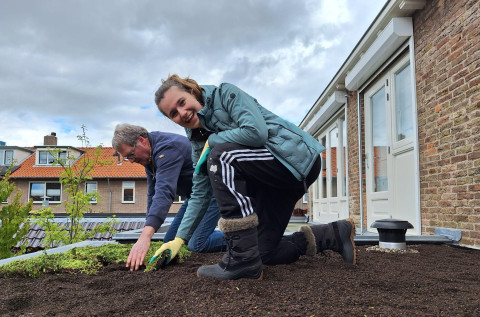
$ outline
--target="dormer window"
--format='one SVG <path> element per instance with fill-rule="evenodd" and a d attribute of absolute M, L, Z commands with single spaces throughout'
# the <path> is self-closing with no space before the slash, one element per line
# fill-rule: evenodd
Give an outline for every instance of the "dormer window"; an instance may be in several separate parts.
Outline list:
<path fill-rule="evenodd" d="M 11 165 L 13 162 L 13 150 L 0 150 L 0 165 Z"/>
<path fill-rule="evenodd" d="M 38 153 L 38 165 L 51 165 L 56 161 L 55 152 L 53 154 L 49 151 L 47 150 L 39 150 Z M 67 158 L 67 151 L 61 151 L 59 152 L 58 153 L 58 159 L 64 162 L 66 162 Z"/>

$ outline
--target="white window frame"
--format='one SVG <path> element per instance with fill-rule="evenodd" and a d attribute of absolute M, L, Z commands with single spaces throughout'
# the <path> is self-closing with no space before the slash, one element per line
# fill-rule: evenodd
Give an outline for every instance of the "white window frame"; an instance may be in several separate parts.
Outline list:
<path fill-rule="evenodd" d="M 63 187 L 61 183 L 59 182 L 40 182 L 34 181 L 36 182 L 30 182 L 29 184 L 28 191 L 28 195 L 29 199 L 33 199 L 34 195 L 32 198 L 31 192 L 32 188 L 32 184 L 44 184 L 44 189 L 43 196 L 48 196 L 47 191 L 48 193 L 47 184 L 60 184 L 60 196 L 59 194 L 60 200 L 50 200 L 49 198 L 49 203 L 61 203 L 62 201 Z M 34 200 L 33 203 L 36 204 L 41 204 L 43 203 L 43 199 L 41 200 Z"/>
<path fill-rule="evenodd" d="M 324 126 L 328 127 L 319 135 L 318 140 L 324 145 L 326 149 L 323 153 L 326 157 L 322 157 L 322 169 L 318 178 L 315 183 L 314 192 L 314 199 L 319 201 L 331 199 L 345 199 L 349 196 L 348 181 L 348 145 L 343 143 L 346 141 L 343 135 L 346 131 L 343 127 L 347 125 L 345 113 L 343 111 L 338 113 L 333 120 Z M 331 168 L 331 164 L 330 133 L 333 129 L 337 129 L 337 136 L 336 165 L 337 171 L 335 171 L 336 177 L 336 196 L 332 196 L 332 186 L 331 182 L 333 177 Z M 323 184 L 322 179 L 324 169 L 326 173 L 327 184 Z M 343 181 L 343 177 L 347 177 L 345 184 Z M 322 143 L 324 139 L 325 144 Z"/>
<path fill-rule="evenodd" d="M 183 204 L 185 200 L 185 198 L 181 196 L 177 195 L 175 195 L 173 202 L 173 203 L 177 203 L 181 204 L 179 203 Z"/>
<path fill-rule="evenodd" d="M 135 203 L 135 181 L 123 181 L 122 184 L 122 203 L 132 204 Z M 126 201 L 125 198 L 125 190 L 128 189 L 132 189 L 133 191 L 132 197 L 133 195 L 132 201 Z"/>
<path fill-rule="evenodd" d="M 14 159 L 13 160 L 14 155 L 13 150 L 9 150 L 5 149 L 6 150 L 0 150 L 0 165 L 6 165 L 4 166 L 10 165 L 13 163 Z M 11 157 L 9 161 L 7 163 L 7 153 L 11 153 Z"/>
<path fill-rule="evenodd" d="M 304 204 L 308 203 L 308 193 L 305 193 L 302 197 L 302 203 L 304 203 Z"/>
<path fill-rule="evenodd" d="M 89 182 L 85 182 L 85 193 L 92 193 L 88 191 L 88 185 L 95 185 L 95 189 L 94 189 L 98 194 L 98 182 L 94 181 L 87 181 Z M 92 198 L 90 202 L 93 204 L 95 204 L 97 203 L 97 199 L 93 198 Z"/>
<path fill-rule="evenodd" d="M 56 159 L 52 153 L 51 154 L 51 150 L 43 149 L 39 149 L 38 151 L 37 149 L 36 161 L 36 165 L 45 166 L 52 166 Z M 62 160 L 66 161 L 68 157 L 68 151 L 59 151 L 58 154 Z M 41 162 L 41 155 L 42 153 L 46 153 L 46 162 Z"/>

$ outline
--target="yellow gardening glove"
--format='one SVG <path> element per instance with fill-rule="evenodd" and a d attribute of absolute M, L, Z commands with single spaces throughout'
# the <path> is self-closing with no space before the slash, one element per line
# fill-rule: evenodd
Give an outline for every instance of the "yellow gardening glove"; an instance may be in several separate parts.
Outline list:
<path fill-rule="evenodd" d="M 162 244 L 162 245 L 156 252 L 149 262 L 150 263 L 151 263 L 166 250 L 170 251 L 169 255 L 167 257 L 165 262 L 164 263 L 165 265 L 169 263 L 178 253 L 180 249 L 183 245 L 184 244 L 184 240 L 178 237 L 175 237 L 175 239 L 169 242 Z"/>
<path fill-rule="evenodd" d="M 208 139 L 205 143 L 204 147 L 195 168 L 195 174 L 200 175 L 204 174 L 203 175 L 207 174 L 206 165 L 207 158 L 211 150 L 208 143 Z"/>

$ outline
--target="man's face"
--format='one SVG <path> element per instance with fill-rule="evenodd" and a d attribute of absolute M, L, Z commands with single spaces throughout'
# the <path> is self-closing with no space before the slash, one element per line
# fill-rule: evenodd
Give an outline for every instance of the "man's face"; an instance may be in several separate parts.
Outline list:
<path fill-rule="evenodd" d="M 123 143 L 119 145 L 118 153 L 122 156 L 124 160 L 127 160 L 132 163 L 137 163 L 146 166 L 150 161 L 150 147 L 148 139 L 139 136 L 135 145 L 131 146 Z"/>

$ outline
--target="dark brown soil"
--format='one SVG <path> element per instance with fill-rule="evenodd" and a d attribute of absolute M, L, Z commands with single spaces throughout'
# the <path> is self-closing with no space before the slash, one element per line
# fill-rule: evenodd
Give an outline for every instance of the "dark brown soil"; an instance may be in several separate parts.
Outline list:
<path fill-rule="evenodd" d="M 222 254 L 193 254 L 186 262 L 168 266 L 162 270 L 148 273 L 143 271 L 131 272 L 119 265 L 108 266 L 97 276 L 61 274 L 57 275 L 46 275 L 36 279 L 26 278 L 0 279 L 0 316 L 257 316 L 480 316 L 480 251 L 457 248 L 445 245 L 413 245 L 409 249 L 418 249 L 419 253 L 395 254 L 367 251 L 367 246 L 358 247 L 358 266 L 344 265 L 338 254 L 331 253 L 331 257 L 303 257 L 294 264 L 265 267 L 263 281 L 251 280 L 223 281 L 196 278 L 196 270 L 198 266 L 217 262 Z"/>

